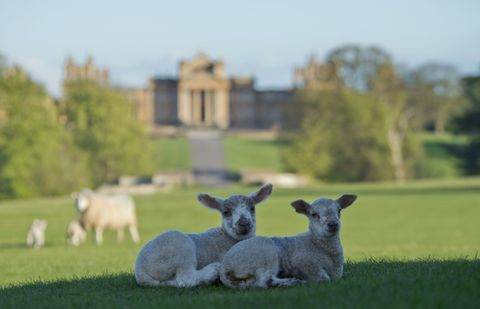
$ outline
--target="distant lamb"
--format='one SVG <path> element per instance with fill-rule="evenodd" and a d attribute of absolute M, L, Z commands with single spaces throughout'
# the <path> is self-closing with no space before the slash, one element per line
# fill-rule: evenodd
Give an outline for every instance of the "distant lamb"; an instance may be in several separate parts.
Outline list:
<path fill-rule="evenodd" d="M 86 241 L 86 232 L 83 228 L 81 224 L 78 220 L 74 220 L 69 223 L 67 227 L 67 240 L 70 245 L 77 246 Z"/>
<path fill-rule="evenodd" d="M 133 241 L 137 244 L 140 240 L 137 228 L 137 221 L 134 202 L 132 198 L 126 194 L 110 195 L 106 195 L 95 193 L 87 189 L 85 189 L 78 193 L 73 193 L 72 197 L 75 201 L 75 206 L 80 215 L 80 221 L 85 230 L 95 230 L 95 240 L 98 245 L 103 242 L 103 229 L 111 229 L 117 231 L 117 241 L 123 241 L 123 228 L 128 227 Z"/>
<path fill-rule="evenodd" d="M 28 247 L 34 247 L 35 249 L 39 249 L 44 246 L 45 242 L 45 232 L 48 224 L 49 223 L 45 220 L 34 219 L 34 220 L 29 229 L 27 233 L 27 237 L 26 242 Z"/>
<path fill-rule="evenodd" d="M 290 286 L 302 283 L 306 281 L 317 282 L 327 282 L 340 278 L 343 273 L 343 251 L 339 235 L 340 227 L 340 212 L 355 201 L 356 196 L 348 194 L 343 196 L 336 200 L 321 198 L 310 204 L 302 200 L 293 201 L 292 205 L 298 213 L 305 214 L 309 220 L 309 232 L 292 237 L 276 238 L 256 237 L 243 241 L 235 245 L 225 254 L 220 272 L 220 278 L 223 284 L 229 287 L 239 288 L 254 287 L 275 287 Z"/>
<path fill-rule="evenodd" d="M 135 278 L 138 285 L 154 287 L 160 286 L 191 287 L 203 284 L 208 284 L 218 280 L 220 262 L 227 250 L 240 241 L 254 236 L 256 228 L 255 206 L 269 197 L 272 191 L 272 186 L 268 184 L 262 187 L 256 192 L 246 195 L 233 195 L 226 199 L 223 199 L 205 194 L 199 194 L 198 199 L 203 205 L 218 211 L 222 214 L 222 225 L 199 234 L 188 234 L 178 231 L 168 231 L 159 235 L 144 246 L 138 255 L 135 267 Z"/>

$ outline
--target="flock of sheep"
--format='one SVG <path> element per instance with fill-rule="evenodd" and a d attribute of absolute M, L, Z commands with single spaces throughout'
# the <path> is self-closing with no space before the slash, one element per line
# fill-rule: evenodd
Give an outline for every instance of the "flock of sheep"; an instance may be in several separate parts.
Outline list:
<path fill-rule="evenodd" d="M 220 280 L 225 286 L 233 288 L 262 287 L 260 288 L 291 286 L 308 282 L 328 282 L 340 278 L 343 273 L 343 251 L 339 235 L 341 211 L 351 205 L 356 199 L 356 195 L 346 194 L 337 199 L 320 198 L 311 203 L 301 200 L 292 201 L 291 205 L 297 213 L 305 215 L 309 221 L 309 228 L 307 232 L 293 237 L 265 237 L 255 236 L 256 226 L 255 207 L 269 197 L 272 192 L 272 185 L 268 184 L 263 186 L 257 191 L 247 195 L 233 195 L 225 199 L 205 194 L 199 194 L 198 199 L 204 206 L 219 211 L 222 217 L 222 225 L 199 234 L 188 234 L 178 231 L 168 231 L 157 236 L 146 244 L 138 254 L 134 270 L 136 283 L 141 286 L 156 287 L 160 286 L 189 287 L 214 283 Z M 94 230 L 97 244 L 102 243 L 102 233 L 104 229 L 116 229 L 118 241 L 123 238 L 123 228 L 128 227 L 133 240 L 139 242 L 134 204 L 130 196 L 104 196 L 85 190 L 74 195 L 75 205 L 80 214 L 80 219 L 69 224 L 67 233 L 69 241 L 73 246 L 85 241 L 85 230 Z M 26 241 L 33 246 L 43 246 L 44 239 L 37 238 L 36 226 L 46 227 L 46 221 L 36 220 L 32 225 Z"/>
<path fill-rule="evenodd" d="M 103 230 L 108 229 L 116 230 L 117 234 L 117 241 L 123 241 L 124 229 L 128 227 L 132 240 L 137 244 L 140 240 L 137 225 L 135 206 L 132 198 L 126 194 L 110 195 L 105 195 L 94 192 L 88 189 L 85 189 L 80 192 L 71 194 L 75 202 L 75 207 L 79 214 L 79 219 L 69 223 L 67 227 L 67 240 L 69 244 L 77 246 L 86 241 L 86 230 L 93 230 L 95 234 L 95 241 L 98 246 L 103 243 Z M 35 219 L 29 229 L 27 235 L 27 245 L 38 249 L 45 245 L 45 232 L 47 225 L 47 221 L 43 220 Z"/>

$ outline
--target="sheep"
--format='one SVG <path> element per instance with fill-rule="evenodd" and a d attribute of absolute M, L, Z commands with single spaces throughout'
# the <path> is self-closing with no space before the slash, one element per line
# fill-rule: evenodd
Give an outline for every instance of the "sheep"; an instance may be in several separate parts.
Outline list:
<path fill-rule="evenodd" d="M 356 195 L 346 194 L 335 200 L 324 198 L 320 198 L 310 204 L 302 200 L 297 200 L 291 203 L 297 212 L 306 215 L 309 220 L 309 231 L 293 237 L 254 237 L 236 244 L 225 254 L 220 271 L 220 279 L 225 286 L 233 288 L 259 287 L 263 288 L 270 287 L 280 287 L 296 285 L 306 282 L 326 282 L 335 280 L 341 277 L 343 273 L 343 251 L 339 235 L 340 227 L 340 212 L 355 201 Z"/>
<path fill-rule="evenodd" d="M 140 240 L 137 228 L 137 221 L 134 202 L 130 196 L 123 194 L 111 195 L 111 196 L 95 193 L 87 189 L 85 189 L 78 193 L 72 193 L 72 197 L 75 201 L 75 206 L 80 215 L 80 222 L 86 231 L 92 229 L 95 231 L 95 241 L 98 246 L 103 243 L 103 229 L 112 229 L 117 231 L 117 241 L 123 241 L 123 228 L 128 227 L 133 241 L 137 244 Z"/>
<path fill-rule="evenodd" d="M 39 249 L 44 246 L 45 242 L 45 231 L 47 227 L 48 223 L 46 220 L 44 220 L 34 219 L 27 233 L 27 236 L 26 240 L 27 246 L 32 247 L 36 249 Z"/>
<path fill-rule="evenodd" d="M 74 220 L 69 223 L 67 227 L 67 240 L 70 245 L 77 246 L 86 241 L 86 232 L 82 226 L 80 221 L 76 220 Z"/>
<path fill-rule="evenodd" d="M 144 246 L 139 253 L 135 265 L 135 279 L 138 285 L 151 287 L 166 286 L 181 287 L 185 288 L 205 284 L 209 284 L 218 280 L 220 264 L 224 254 L 236 243 L 255 235 L 256 227 L 255 206 L 268 198 L 272 191 L 272 184 L 266 184 L 257 191 L 247 195 L 234 195 L 224 199 L 205 194 L 199 194 L 197 198 L 202 205 L 218 211 L 222 214 L 222 223 L 220 227 L 213 228 L 199 234 L 188 234 L 178 231 L 168 231 L 159 235 Z"/>

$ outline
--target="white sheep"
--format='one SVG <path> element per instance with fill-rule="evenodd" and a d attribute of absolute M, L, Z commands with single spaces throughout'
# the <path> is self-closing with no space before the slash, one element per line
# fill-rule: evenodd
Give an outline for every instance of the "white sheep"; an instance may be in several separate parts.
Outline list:
<path fill-rule="evenodd" d="M 140 240 L 137 228 L 137 221 L 134 202 L 130 196 L 125 194 L 109 195 L 105 195 L 93 192 L 87 189 L 85 189 L 78 193 L 73 193 L 72 197 L 75 201 L 75 206 L 80 215 L 80 221 L 85 230 L 93 229 L 95 232 L 95 240 L 98 245 L 103 242 L 103 229 L 111 229 L 117 231 L 117 241 L 123 241 L 123 228 L 128 227 L 133 241 L 137 244 Z"/>
<path fill-rule="evenodd" d="M 67 227 L 67 240 L 70 245 L 77 246 L 86 241 L 86 232 L 82 226 L 80 221 L 76 220 L 74 220 L 69 223 Z"/>
<path fill-rule="evenodd" d="M 261 237 L 255 237 L 241 242 L 232 247 L 224 256 L 220 272 L 220 278 L 223 284 L 229 287 L 245 288 L 250 287 L 276 287 L 296 285 L 306 281 L 315 282 L 326 282 L 340 278 L 343 273 L 343 251 L 339 235 L 340 227 L 340 212 L 355 201 L 356 195 L 347 194 L 336 200 L 321 198 L 310 204 L 302 200 L 293 201 L 292 205 L 298 213 L 305 214 L 309 220 L 309 232 L 292 237 L 275 238 Z"/>
<path fill-rule="evenodd" d="M 27 235 L 26 242 L 28 247 L 34 247 L 35 249 L 39 249 L 44 246 L 45 242 L 45 232 L 48 224 L 49 223 L 45 220 L 34 219 L 33 222 L 29 228 Z"/>
<path fill-rule="evenodd" d="M 191 287 L 203 284 L 208 284 L 218 280 L 220 263 L 223 256 L 235 243 L 254 236 L 256 228 L 255 206 L 269 197 L 273 187 L 268 184 L 262 187 L 257 191 L 248 195 L 233 195 L 226 199 L 223 199 L 205 194 L 199 194 L 198 199 L 203 205 L 218 211 L 222 214 L 222 225 L 199 234 L 188 234 L 178 231 L 169 231 L 159 235 L 144 246 L 138 255 L 135 266 L 135 278 L 138 285 L 154 287 L 160 286 Z"/>

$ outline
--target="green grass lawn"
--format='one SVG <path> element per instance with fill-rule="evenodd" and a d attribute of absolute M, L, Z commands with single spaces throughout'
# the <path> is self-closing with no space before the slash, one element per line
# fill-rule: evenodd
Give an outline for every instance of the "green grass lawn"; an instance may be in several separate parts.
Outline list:
<path fill-rule="evenodd" d="M 280 140 L 259 140 L 235 137 L 227 137 L 224 142 L 225 154 L 227 166 L 228 169 L 234 171 L 248 170 L 273 171 L 281 172 L 285 170 L 281 155 L 282 148 L 287 144 Z"/>
<path fill-rule="evenodd" d="M 165 171 L 174 170 L 188 170 L 191 166 L 189 147 L 187 138 L 152 138 L 152 142 L 154 150 L 155 161 L 154 164 L 155 171 L 161 170 Z"/>
<path fill-rule="evenodd" d="M 480 307 L 480 261 L 478 256 L 480 249 L 480 178 L 467 178 L 458 180 L 424 181 L 401 185 L 387 184 L 342 184 L 295 189 L 275 189 L 272 197 L 257 209 L 258 235 L 292 235 L 306 230 L 308 221 L 289 206 L 289 202 L 298 198 L 312 200 L 318 196 L 334 197 L 346 192 L 358 193 L 359 199 L 342 217 L 342 237 L 346 259 L 345 277 L 334 283 L 321 285 L 312 284 L 285 289 L 234 291 L 221 286 L 201 287 L 188 290 L 139 288 L 134 283 L 132 271 L 136 255 L 142 245 L 134 245 L 128 237 L 124 244 L 116 244 L 112 232 L 106 234 L 104 246 L 97 247 L 91 243 L 91 234 L 87 244 L 76 248 L 65 245 L 65 229 L 68 222 L 76 216 L 69 198 L 56 198 L 0 202 L 0 308 L 13 307 L 105 307 L 142 306 L 195 307 L 252 306 L 289 308 L 295 306 L 388 307 Z M 163 194 L 136 197 L 142 244 L 158 233 L 171 229 L 178 229 L 188 232 L 198 232 L 219 224 L 220 216 L 197 203 L 195 197 L 196 189 L 182 189 Z M 33 218 L 46 218 L 49 222 L 46 247 L 40 250 L 27 249 L 24 244 L 27 229 Z M 240 192 L 250 192 L 253 188 L 234 187 L 207 191 L 222 196 Z"/>
<path fill-rule="evenodd" d="M 257 139 L 242 137 L 233 137 L 227 136 L 224 141 L 225 157 L 227 168 L 232 171 L 250 170 L 280 172 L 285 171 L 285 167 L 282 157 L 282 148 L 287 147 L 287 142 L 282 140 L 270 139 Z M 437 135 L 430 133 L 421 133 L 419 137 L 423 145 L 425 156 L 423 171 L 424 177 L 433 178 L 440 178 L 457 177 L 463 175 L 460 156 L 468 140 L 463 136 L 456 136 L 449 134 Z M 189 169 L 191 165 L 188 142 L 188 138 L 162 138 L 158 139 L 152 139 L 155 151 L 155 156 L 156 160 L 155 165 L 156 170 L 182 170 Z"/>

